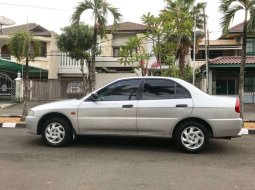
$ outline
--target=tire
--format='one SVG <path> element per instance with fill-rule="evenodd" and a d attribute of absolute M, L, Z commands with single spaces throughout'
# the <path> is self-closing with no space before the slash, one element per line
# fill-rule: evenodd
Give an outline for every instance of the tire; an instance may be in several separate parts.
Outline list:
<path fill-rule="evenodd" d="M 72 140 L 73 138 L 73 131 L 68 121 L 65 119 L 58 117 L 54 118 L 51 118 L 47 120 L 44 122 L 42 130 L 42 138 L 45 143 L 50 146 L 55 147 L 60 147 L 68 145 Z"/>
<path fill-rule="evenodd" d="M 209 142 L 209 133 L 205 126 L 198 122 L 194 121 L 187 121 L 189 122 L 182 123 L 176 130 L 174 137 L 177 147 L 182 151 L 186 153 L 198 153 L 205 149 L 207 146 Z"/>

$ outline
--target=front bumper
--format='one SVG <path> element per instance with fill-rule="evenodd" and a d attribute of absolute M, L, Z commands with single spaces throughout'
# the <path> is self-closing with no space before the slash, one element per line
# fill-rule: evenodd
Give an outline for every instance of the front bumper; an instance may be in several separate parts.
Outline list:
<path fill-rule="evenodd" d="M 26 127 L 29 133 L 38 135 L 38 125 L 40 118 L 35 116 L 27 116 L 26 119 Z"/>

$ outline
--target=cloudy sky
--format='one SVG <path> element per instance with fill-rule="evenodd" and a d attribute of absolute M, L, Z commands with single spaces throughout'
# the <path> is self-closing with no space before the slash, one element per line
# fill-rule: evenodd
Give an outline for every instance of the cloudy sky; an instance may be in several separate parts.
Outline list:
<path fill-rule="evenodd" d="M 17 24 L 24 24 L 28 22 L 30 23 L 34 22 L 44 27 L 49 30 L 52 30 L 58 33 L 60 33 L 62 27 L 69 25 L 71 16 L 73 12 L 75 7 L 81 0 L 45 0 L 41 1 L 35 0 L 0 0 L 0 16 L 4 16 L 9 18 L 13 20 Z M 111 4 L 120 9 L 123 16 L 123 21 L 128 21 L 132 22 L 141 23 L 141 16 L 149 12 L 154 13 L 152 14 L 157 15 L 161 9 L 163 9 L 165 4 L 163 0 L 108 0 Z M 207 2 L 208 4 L 206 10 L 206 12 L 209 18 L 208 26 L 210 33 L 210 39 L 215 39 L 221 35 L 221 29 L 219 23 L 221 15 L 218 13 L 219 0 L 197 0 L 197 2 Z M 88 23 L 92 23 L 92 19 L 91 15 L 88 11 L 86 14 L 83 14 L 82 19 Z M 242 18 L 241 14 L 236 17 L 234 24 L 241 22 Z"/>

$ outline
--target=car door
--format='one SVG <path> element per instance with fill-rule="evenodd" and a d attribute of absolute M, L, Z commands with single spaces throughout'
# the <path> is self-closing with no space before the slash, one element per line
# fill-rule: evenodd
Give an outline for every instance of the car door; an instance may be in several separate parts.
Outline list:
<path fill-rule="evenodd" d="M 175 123 L 182 118 L 184 118 L 190 114 L 191 114 L 193 106 L 193 102 L 189 91 L 179 84 L 169 79 L 153 79 L 144 79 L 144 83 L 141 96 L 138 105 L 137 121 L 138 131 L 139 136 L 140 135 L 165 136 L 169 136 L 171 130 Z"/>
<path fill-rule="evenodd" d="M 81 104 L 78 111 L 78 119 L 79 129 L 81 134 L 128 134 L 130 135 L 137 134 L 137 127 L 136 123 L 137 107 L 138 100 L 137 99 L 138 92 L 141 79 L 128 79 L 114 82 L 108 86 L 97 92 L 97 100 L 90 97 Z"/>

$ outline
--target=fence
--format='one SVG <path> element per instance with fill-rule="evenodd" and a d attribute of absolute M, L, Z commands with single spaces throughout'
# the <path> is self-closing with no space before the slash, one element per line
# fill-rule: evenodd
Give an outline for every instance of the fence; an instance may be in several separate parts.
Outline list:
<path fill-rule="evenodd" d="M 30 83 L 30 88 L 31 86 L 30 93 L 30 100 L 35 101 L 48 101 L 66 99 L 75 98 L 79 98 L 83 96 L 81 84 L 81 81 L 77 80 L 77 78 L 75 82 L 70 82 L 70 80 L 59 79 L 56 79 L 52 80 L 42 81 L 32 80 Z"/>

